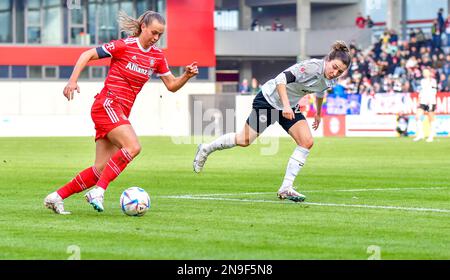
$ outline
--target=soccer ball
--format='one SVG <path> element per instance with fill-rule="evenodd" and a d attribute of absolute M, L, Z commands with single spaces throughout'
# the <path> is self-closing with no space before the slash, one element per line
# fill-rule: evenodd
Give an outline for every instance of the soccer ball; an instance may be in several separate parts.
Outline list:
<path fill-rule="evenodd" d="M 144 189 L 137 187 L 130 187 L 124 191 L 121 195 L 120 200 L 120 205 L 122 210 L 124 214 L 131 216 L 143 216 L 149 209 L 151 204 L 149 195 Z"/>

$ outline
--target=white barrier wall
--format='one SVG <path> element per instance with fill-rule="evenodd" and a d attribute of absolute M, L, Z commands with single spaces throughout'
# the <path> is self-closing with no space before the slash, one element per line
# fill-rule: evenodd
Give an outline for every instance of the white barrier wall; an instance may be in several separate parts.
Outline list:
<path fill-rule="evenodd" d="M 81 93 L 76 93 L 74 100 L 68 102 L 62 93 L 66 81 L 43 82 L 35 81 L 2 81 L 0 85 L 0 136 L 94 136 L 95 130 L 90 114 L 91 107 L 95 94 L 103 88 L 103 82 L 79 82 Z M 169 92 L 161 81 L 152 81 L 145 85 L 138 97 L 131 113 L 130 120 L 138 135 L 185 136 L 190 136 L 190 129 L 189 94 L 214 94 L 216 84 L 193 81 L 188 83 L 176 93 Z M 374 115 L 370 116 L 358 115 L 348 115 L 343 118 L 345 131 L 342 136 L 373 136 L 396 137 L 396 115 Z M 236 131 L 240 131 L 251 111 L 254 96 L 246 95 L 236 95 Z M 262 136 L 276 137 L 289 135 L 277 124 L 268 128 Z M 317 131 L 312 130 L 313 136 L 320 137 L 324 135 L 325 122 L 322 122 Z M 311 127 L 314 120 L 308 117 L 308 122 Z M 448 135 L 439 130 L 438 135 Z M 450 119 L 445 119 L 446 123 L 450 123 Z"/>
<path fill-rule="evenodd" d="M 393 137 L 398 136 L 396 129 L 397 123 L 397 117 L 394 115 L 381 115 L 369 116 L 351 115 L 347 115 L 345 119 L 346 120 L 345 129 L 345 136 L 364 137 Z"/>
<path fill-rule="evenodd" d="M 66 81 L 45 82 L 33 81 L 5 81 L 0 83 L 0 136 L 93 136 L 95 132 L 93 123 L 90 116 L 90 110 L 95 95 L 103 88 L 103 82 L 79 82 L 81 93 L 76 93 L 74 100 L 68 102 L 62 93 Z M 215 83 L 189 82 L 181 89 L 175 93 L 168 92 L 163 83 L 159 81 L 152 81 L 145 85 L 138 97 L 131 113 L 130 119 L 138 135 L 156 135 L 179 136 L 189 135 L 190 130 L 189 101 L 188 94 L 213 94 L 215 90 Z"/>

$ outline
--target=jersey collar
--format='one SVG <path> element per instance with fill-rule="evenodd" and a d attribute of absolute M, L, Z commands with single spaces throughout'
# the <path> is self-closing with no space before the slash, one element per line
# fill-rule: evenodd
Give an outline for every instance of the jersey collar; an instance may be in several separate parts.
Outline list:
<path fill-rule="evenodd" d="M 140 43 L 138 36 L 137 39 L 137 44 L 139 48 L 142 52 L 149 52 L 153 46 L 151 46 L 147 49 L 144 49 Z"/>

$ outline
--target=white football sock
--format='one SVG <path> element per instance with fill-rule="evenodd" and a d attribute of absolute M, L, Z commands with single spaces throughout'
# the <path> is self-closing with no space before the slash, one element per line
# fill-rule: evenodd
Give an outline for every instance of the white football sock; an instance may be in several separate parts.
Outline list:
<path fill-rule="evenodd" d="M 416 137 L 418 138 L 422 138 L 424 137 L 423 132 L 423 126 L 422 119 L 421 121 L 420 119 L 416 121 L 416 128 L 417 132 Z"/>
<path fill-rule="evenodd" d="M 61 201 L 63 200 L 59 194 L 55 191 L 55 192 L 52 193 L 48 196 L 55 200 Z"/>
<path fill-rule="evenodd" d="M 435 125 L 434 127 L 435 122 L 433 121 L 428 125 L 430 125 L 430 129 L 428 138 L 431 139 L 433 139 L 435 135 Z"/>
<path fill-rule="evenodd" d="M 309 154 L 309 150 L 303 147 L 299 146 L 297 146 L 290 158 L 287 167 L 284 179 L 281 187 L 280 190 L 293 186 L 293 183 L 296 177 L 301 169 L 304 165 L 306 161 L 306 159 Z"/>
<path fill-rule="evenodd" d="M 105 192 L 106 191 L 102 188 L 97 186 L 90 191 L 93 191 L 95 192 L 95 195 L 103 196 Z"/>
<path fill-rule="evenodd" d="M 236 146 L 236 141 L 235 139 L 236 133 L 229 133 L 221 136 L 216 139 L 212 142 L 208 144 L 203 144 L 203 147 L 206 153 L 209 154 L 217 150 L 219 150 L 231 148 Z"/>

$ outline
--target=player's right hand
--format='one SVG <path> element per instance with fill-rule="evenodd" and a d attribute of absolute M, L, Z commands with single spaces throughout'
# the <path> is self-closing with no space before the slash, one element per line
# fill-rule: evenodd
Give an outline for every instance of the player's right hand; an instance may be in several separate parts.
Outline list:
<path fill-rule="evenodd" d="M 63 91 L 64 96 L 69 100 L 67 101 L 69 101 L 73 99 L 73 94 L 74 90 L 77 90 L 78 93 L 80 93 L 80 89 L 77 83 L 75 82 L 71 82 L 69 81 L 67 85 L 65 87 Z"/>
<path fill-rule="evenodd" d="M 287 107 L 285 107 L 282 112 L 282 116 L 285 118 L 289 120 L 293 120 L 295 117 L 295 115 L 292 109 L 293 108 Z"/>

